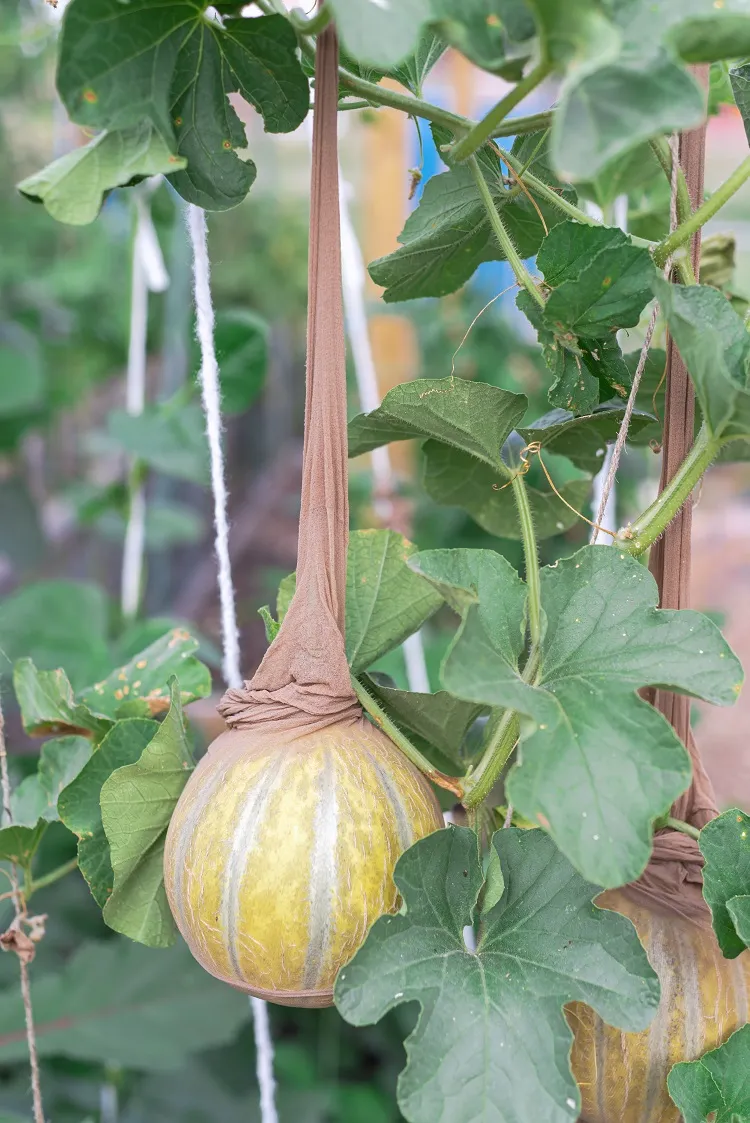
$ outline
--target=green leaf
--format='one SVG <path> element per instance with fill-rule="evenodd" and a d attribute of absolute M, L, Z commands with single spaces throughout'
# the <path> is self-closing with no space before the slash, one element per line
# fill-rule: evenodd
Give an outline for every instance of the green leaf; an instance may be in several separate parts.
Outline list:
<path fill-rule="evenodd" d="M 392 253 L 372 262 L 368 269 L 373 281 L 385 289 L 383 298 L 387 303 L 429 296 L 442 296 L 455 291 L 467 281 L 482 262 L 503 259 L 504 255 L 490 227 L 486 212 L 469 167 L 461 165 L 429 179 L 417 208 L 410 214 L 398 239 L 402 246 Z M 501 184 L 498 167 L 492 168 L 483 160 L 483 169 L 495 203 L 501 210 L 503 220 L 521 256 L 525 258 L 535 254 L 544 236 L 544 228 L 536 210 L 525 195 L 511 196 Z M 541 210 L 549 229 L 563 218 L 557 210 L 542 204 Z"/>
<path fill-rule="evenodd" d="M 165 474 L 199 484 L 206 484 L 209 479 L 208 456 L 203 413 L 198 403 L 192 403 L 176 408 L 173 402 L 156 405 L 148 405 L 142 414 L 133 415 L 119 409 L 109 412 L 107 423 L 109 437 L 128 453 Z"/>
<path fill-rule="evenodd" d="M 37 1042 L 41 1057 L 59 1056 L 147 1071 L 177 1069 L 187 1062 L 191 1054 L 200 1049 L 229 1044 L 248 1015 L 247 998 L 218 983 L 199 967 L 184 944 L 158 955 L 123 939 L 84 943 L 61 970 L 39 974 L 32 971 L 31 988 Z M 17 983 L 0 997 L 0 1061 L 4 1064 L 25 1061 L 27 1049 L 22 1001 Z"/>
<path fill-rule="evenodd" d="M 58 221 L 74 225 L 85 225 L 95 220 L 109 191 L 149 176 L 161 174 L 168 175 L 186 166 L 185 158 L 175 155 L 151 122 L 142 121 L 131 128 L 102 132 L 86 145 L 76 148 L 18 184 L 18 190 L 32 201 L 43 203 L 49 214 Z"/>
<path fill-rule="evenodd" d="M 478 66 L 512 80 L 520 79 L 524 63 L 530 55 L 536 30 L 534 20 L 525 4 L 515 0 L 432 0 L 432 8 L 438 29 L 445 39 Z"/>
<path fill-rule="evenodd" d="M 193 655 L 199 649 L 199 641 L 183 628 L 178 627 L 172 629 L 103 680 L 81 692 L 80 699 L 96 716 L 115 720 L 122 715 L 121 710 L 127 704 L 128 716 L 150 717 L 165 713 L 170 705 L 168 682 L 172 675 L 179 675 L 180 699 L 183 706 L 209 695 L 211 690 L 211 677 L 208 668 Z"/>
<path fill-rule="evenodd" d="M 750 895 L 746 895 L 748 894 L 731 898 L 727 903 L 727 908 L 737 934 L 747 948 L 750 946 Z"/>
<path fill-rule="evenodd" d="M 732 308 L 724 295 L 710 286 L 673 286 L 656 276 L 653 286 L 672 335 L 691 376 L 705 421 L 712 436 L 723 443 L 734 438 L 750 438 L 750 391 L 748 387 L 748 374 L 750 370 L 750 338 L 743 321 Z"/>
<path fill-rule="evenodd" d="M 616 21 L 623 30 L 625 45 L 634 49 L 647 49 L 648 43 L 659 39 L 670 51 L 689 63 L 707 63 L 727 58 L 732 59 L 750 53 L 750 12 L 744 0 L 725 0 L 718 5 L 712 0 L 688 0 L 676 6 L 668 0 L 627 0 L 615 9 Z"/>
<path fill-rule="evenodd" d="M 603 209 L 610 208 L 618 196 L 632 194 L 647 187 L 663 176 L 662 169 L 649 144 L 643 143 L 611 162 L 590 182 L 578 182 L 576 186 L 579 193 L 590 199 Z"/>
<path fill-rule="evenodd" d="M 58 808 L 60 820 L 79 838 L 78 853 L 79 867 L 98 905 L 103 908 L 111 895 L 114 877 L 110 857 L 109 845 L 103 828 L 100 797 L 102 787 L 116 769 L 137 763 L 146 747 L 155 735 L 159 727 L 155 721 L 134 718 L 118 721 L 103 739 L 97 750 L 77 776 L 59 795 Z"/>
<path fill-rule="evenodd" d="M 711 910 L 713 926 L 724 957 L 734 958 L 745 950 L 746 940 L 738 933 L 729 904 L 750 894 L 750 816 L 734 807 L 712 821 L 701 831 L 699 846 L 705 860 L 703 875 L 703 894 Z M 745 906 L 739 903 L 736 907 L 738 914 L 744 915 Z"/>
<path fill-rule="evenodd" d="M 474 921 L 483 881 L 475 834 L 467 828 L 447 828 L 418 842 L 400 858 L 393 876 L 405 903 L 401 914 L 377 920 L 354 958 L 339 974 L 334 995 L 341 1015 L 353 1025 L 370 1025 L 400 1003 L 418 1001 L 422 1009 L 416 1028 L 406 1042 L 408 1063 L 398 1082 L 398 1099 L 403 1114 L 414 1123 L 476 1123 L 490 1119 L 521 1123 L 542 1118 L 548 1123 L 570 1123 L 580 1110 L 580 1095 L 568 1064 L 572 1037 L 561 1007 L 576 999 L 592 1005 L 604 1019 L 630 1031 L 644 1029 L 655 1012 L 659 997 L 658 981 L 628 919 L 591 905 L 599 889 L 583 881 L 542 831 L 509 829 L 495 833 L 493 843 L 505 888 L 500 900 L 481 914 L 476 954 L 466 950 L 462 929 Z"/>
<path fill-rule="evenodd" d="M 67 581 L 44 581 L 28 585 L 0 602 L 0 649 L 11 663 L 24 656 L 29 656 L 42 671 L 64 666 L 74 687 L 79 688 L 92 681 L 111 665 L 106 641 L 108 608 L 105 595 L 99 586 Z"/>
<path fill-rule="evenodd" d="M 223 412 L 229 415 L 241 413 L 250 407 L 262 391 L 267 373 L 269 328 L 267 323 L 254 313 L 241 309 L 231 309 L 217 314 L 215 334 L 215 342 L 220 371 L 220 382 Z M 196 350 L 194 362 L 195 370 L 199 370 L 200 360 Z"/>
<path fill-rule="evenodd" d="M 729 76 L 735 102 L 742 118 L 746 136 L 750 144 L 750 61 L 729 69 Z"/>
<path fill-rule="evenodd" d="M 531 685 L 518 672 L 518 646 L 510 648 L 507 635 L 518 636 L 524 621 L 517 583 L 497 568 L 464 611 L 462 625 L 442 664 L 443 688 L 468 701 L 510 707 L 531 719 L 522 723 L 518 763 L 513 766 L 506 785 L 508 798 L 524 818 L 541 823 L 573 864 L 589 879 L 607 888 L 624 884 L 641 875 L 650 855 L 653 824 L 688 785 L 691 773 L 688 756 L 669 723 L 635 693 L 646 685 L 656 685 L 725 705 L 735 701 L 743 671 L 715 625 L 696 612 L 659 610 L 656 583 L 639 561 L 614 549 L 591 546 L 541 571 L 542 607 L 546 621 L 540 668 Z M 411 564 L 439 586 L 446 568 L 445 550 L 418 554 Z"/>
<path fill-rule="evenodd" d="M 442 379 L 417 379 L 389 390 L 377 410 L 356 416 L 349 424 L 349 456 L 356 456 L 393 441 L 419 437 L 431 438 L 476 457 L 494 468 L 501 464 L 500 451 L 506 439 L 522 418 L 527 406 L 526 397 L 486 384 L 452 376 Z"/>
<path fill-rule="evenodd" d="M 540 247 L 537 263 L 544 275 L 546 284 L 552 288 L 544 310 L 544 319 L 549 329 L 560 335 L 570 333 L 590 339 L 604 338 L 617 329 L 637 326 L 642 310 L 652 297 L 651 286 L 657 273 L 649 252 L 633 245 L 627 235 L 618 229 L 588 225 L 568 220 L 553 228 Z"/>
<path fill-rule="evenodd" d="M 60 794 L 79 774 L 91 757 L 93 748 L 89 739 L 78 736 L 68 736 L 47 741 L 42 747 L 37 772 L 25 778 L 12 793 L 13 822 L 18 825 L 34 826 L 38 820 L 55 821 L 59 819 L 57 803 Z"/>
<path fill-rule="evenodd" d="M 425 31 L 421 36 L 414 52 L 401 63 L 389 71 L 389 76 L 396 79 L 416 96 L 421 98 L 423 82 L 433 67 L 440 58 L 446 49 L 446 43 L 431 31 Z"/>
<path fill-rule="evenodd" d="M 62 668 L 52 671 L 39 671 L 30 659 L 21 659 L 15 664 L 13 676 L 14 689 L 21 712 L 24 728 L 31 736 L 45 736 L 56 733 L 79 733 L 92 735 L 96 740 L 107 731 L 110 722 L 91 713 L 87 706 L 77 701 L 70 683 Z"/>
<path fill-rule="evenodd" d="M 46 820 L 40 819 L 33 827 L 23 826 L 8 826 L 0 829 L 0 861 L 13 862 L 24 868 L 29 868 L 47 826 Z"/>
<path fill-rule="evenodd" d="M 383 684 L 371 676 L 366 676 L 367 690 L 374 695 L 396 724 L 423 739 L 455 763 L 466 764 L 466 755 L 463 751 L 463 744 L 467 731 L 486 707 L 457 699 L 444 690 L 429 694 L 397 689 Z"/>
<path fill-rule="evenodd" d="M 482 461 L 435 441 L 428 441 L 424 446 L 425 463 L 423 480 L 426 492 L 441 505 L 463 507 L 486 532 L 502 538 L 520 540 L 521 533 L 517 510 L 512 490 L 504 484 L 504 478 Z M 574 510 L 564 504 L 549 487 L 544 491 L 531 487 L 527 488 L 536 535 L 540 540 L 563 532 L 578 522 L 576 512 L 586 504 L 591 490 L 591 477 L 587 476 L 556 485 L 560 495 Z"/>
<path fill-rule="evenodd" d="M 174 186 L 189 201 L 212 210 L 235 206 L 244 198 L 255 177 L 255 164 L 236 155 L 246 144 L 245 129 L 227 97 L 237 91 L 261 113 L 268 132 L 293 131 L 306 116 L 309 100 L 308 85 L 296 55 L 296 35 L 287 20 L 278 15 L 248 19 L 228 19 L 222 24 L 205 17 L 203 6 L 187 0 L 170 0 L 155 6 L 148 0 L 135 0 L 123 6 L 118 0 L 73 0 L 64 19 L 58 70 L 58 89 L 72 119 L 87 128 L 127 129 L 149 120 L 171 152 L 187 160 L 187 168 L 173 176 Z"/>
<path fill-rule="evenodd" d="M 539 442 L 544 450 L 567 457 L 578 467 L 595 475 L 601 467 L 604 459 L 607 443 L 616 439 L 625 412 L 623 407 L 604 406 L 589 415 L 577 416 L 568 411 L 560 409 L 552 410 L 528 426 L 520 427 L 518 431 L 526 442 Z M 627 439 L 634 444 L 640 444 L 639 435 L 645 430 L 650 429 L 656 420 L 652 415 L 636 410 L 631 417 Z"/>
<path fill-rule="evenodd" d="M 430 18 L 430 0 L 402 0 L 395 6 L 377 4 L 369 0 L 328 0 L 336 22 L 337 29 L 347 53 L 358 61 L 362 61 L 387 69 L 394 67 L 415 50 L 422 26 Z"/>
<path fill-rule="evenodd" d="M 352 672 L 358 674 L 419 629 L 426 619 L 439 608 L 443 598 L 407 566 L 407 561 L 416 551 L 416 547 L 399 534 L 388 530 L 360 530 L 350 535 L 347 568 L 346 618 L 346 642 L 347 656 Z"/>
<path fill-rule="evenodd" d="M 117 769 L 102 785 L 100 800 L 103 826 L 109 845 L 114 878 L 113 891 L 103 910 L 103 916 L 109 926 L 134 940 L 152 947 L 167 947 L 175 941 L 176 928 L 170 912 L 164 887 L 163 856 L 166 833 L 174 808 L 194 766 L 183 717 L 177 680 L 173 676 L 170 680 L 171 705 L 163 722 L 137 762 Z"/>
<path fill-rule="evenodd" d="M 526 0 L 535 16 L 544 57 L 561 67 L 574 62 L 577 70 L 594 59 L 600 61 L 614 56 L 620 42 L 615 29 L 602 11 L 602 5 L 596 0 L 568 0 L 563 7 L 555 0 Z"/>
<path fill-rule="evenodd" d="M 750 1116 L 750 1025 L 744 1025 L 717 1049 L 707 1052 L 697 1061 L 676 1064 L 670 1072 L 667 1082 L 670 1095 L 682 1114 L 685 1123 L 703 1123 L 710 1118 L 713 1123 L 746 1123 Z"/>

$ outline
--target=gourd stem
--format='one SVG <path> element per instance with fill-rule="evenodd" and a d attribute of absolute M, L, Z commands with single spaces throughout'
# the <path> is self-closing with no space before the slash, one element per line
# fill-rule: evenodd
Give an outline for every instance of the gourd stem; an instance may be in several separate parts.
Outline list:
<path fill-rule="evenodd" d="M 519 728 L 518 716 L 514 710 L 506 709 L 495 726 L 483 755 L 477 767 L 464 782 L 463 804 L 467 810 L 472 810 L 479 806 L 490 793 L 513 751 L 518 740 Z"/>
<path fill-rule="evenodd" d="M 311 35 L 317 34 L 325 29 L 330 22 L 332 15 L 329 5 L 323 4 L 315 14 L 308 18 L 294 10 L 288 11 L 288 17 L 293 26 L 300 34 Z"/>
<path fill-rule="evenodd" d="M 359 701 L 374 723 L 379 728 L 389 737 L 412 763 L 429 779 L 438 786 L 450 791 L 460 799 L 464 796 L 462 782 L 457 778 L 448 776 L 437 769 L 431 763 L 416 747 L 391 719 L 362 683 L 353 674 L 352 685 Z"/>
<path fill-rule="evenodd" d="M 739 166 L 712 194 L 709 198 L 669 235 L 656 246 L 653 255 L 655 264 L 660 268 L 664 267 L 668 259 L 678 249 L 690 241 L 691 237 L 701 229 L 709 219 L 713 217 L 750 177 L 750 155 Z"/>
<path fill-rule="evenodd" d="M 491 227 L 502 250 L 518 281 L 542 308 L 544 305 L 544 300 L 531 275 L 524 264 L 501 218 L 479 164 L 476 155 L 469 156 L 468 163 L 487 214 Z"/>
<path fill-rule="evenodd" d="M 677 195 L 676 202 L 678 223 L 683 223 L 689 218 L 692 212 L 692 207 L 684 171 L 680 165 L 677 175 Z M 653 153 L 660 164 L 667 179 L 671 185 L 672 169 L 672 151 L 666 137 L 659 136 L 651 139 L 649 143 Z"/>
<path fill-rule="evenodd" d="M 700 837 L 700 831 L 690 824 L 681 820 L 668 816 L 665 821 L 666 826 L 674 830 L 684 834 L 697 841 Z"/>
<path fill-rule="evenodd" d="M 550 72 L 551 66 L 545 59 L 532 69 L 528 75 L 516 84 L 489 112 L 484 118 L 480 121 L 464 136 L 451 147 L 450 156 L 454 162 L 463 162 L 471 156 L 494 134 L 494 130 L 504 121 L 510 111 L 541 83 Z"/>
<path fill-rule="evenodd" d="M 523 476 L 519 470 L 512 478 L 512 488 L 515 498 L 521 531 L 525 564 L 525 575 L 528 593 L 528 621 L 532 655 L 537 652 L 541 641 L 541 602 L 539 560 L 532 515 L 525 483 Z"/>
<path fill-rule="evenodd" d="M 702 476 L 719 452 L 719 443 L 711 437 L 704 421 L 693 445 L 676 473 L 652 504 L 633 522 L 618 532 L 616 541 L 618 546 L 637 556 L 641 554 L 657 540 L 677 515 Z"/>
<path fill-rule="evenodd" d="M 48 873 L 37 879 L 32 879 L 28 887 L 26 897 L 27 901 L 33 893 L 54 883 L 66 876 L 78 867 L 78 859 L 76 857 L 57 867 Z"/>

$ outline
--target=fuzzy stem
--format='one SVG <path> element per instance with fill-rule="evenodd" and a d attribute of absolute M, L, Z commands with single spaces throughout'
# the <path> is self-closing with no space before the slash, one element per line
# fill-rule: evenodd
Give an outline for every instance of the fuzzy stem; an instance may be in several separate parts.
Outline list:
<path fill-rule="evenodd" d="M 37 879 L 33 879 L 30 883 L 26 896 L 27 900 L 38 890 L 42 889 L 62 879 L 78 867 L 78 859 L 76 857 L 57 867 L 48 873 Z"/>
<path fill-rule="evenodd" d="M 704 422 L 695 442 L 676 473 L 652 504 L 633 522 L 618 532 L 617 544 L 636 556 L 641 554 L 657 540 L 676 516 L 706 470 L 719 452 L 719 443 L 710 436 Z"/>
<path fill-rule="evenodd" d="M 519 283 L 524 286 L 533 298 L 540 306 L 544 308 L 544 299 L 518 253 L 498 211 L 476 157 L 472 154 L 468 161 L 479 193 L 486 210 L 490 224 L 500 246 Z"/>
<path fill-rule="evenodd" d="M 697 841 L 700 837 L 700 831 L 690 824 L 681 820 L 668 816 L 665 821 L 665 826 L 672 828 L 674 830 L 684 834 Z"/>
<path fill-rule="evenodd" d="M 517 508 L 522 537 L 525 565 L 525 576 L 528 592 L 528 617 L 532 656 L 537 652 L 541 641 L 541 601 L 539 559 L 533 521 L 525 483 L 520 471 L 512 477 L 512 487 Z"/>
<path fill-rule="evenodd" d="M 301 14 L 295 9 L 288 12 L 288 18 L 297 32 L 307 35 L 316 35 L 325 29 L 328 25 L 332 17 L 332 13 L 330 7 L 323 3 L 316 13 L 308 18 Z"/>
<path fill-rule="evenodd" d="M 448 776 L 435 768 L 432 764 L 412 743 L 408 738 L 389 717 L 385 711 L 357 678 L 352 676 L 352 685 L 360 703 L 376 725 L 390 738 L 411 762 L 430 780 L 437 785 L 453 793 L 460 799 L 463 794 L 462 782 L 457 778 Z"/>
<path fill-rule="evenodd" d="M 493 129 L 491 137 L 505 137 L 523 135 L 549 129 L 553 122 L 554 111 L 548 110 L 533 114 L 509 119 L 502 122 Z"/>
<path fill-rule="evenodd" d="M 671 185 L 672 169 L 672 152 L 667 137 L 659 136 L 652 139 L 649 143 L 653 153 L 662 167 L 667 179 Z M 679 166 L 677 176 L 677 217 L 679 224 L 684 222 L 691 216 L 692 208 L 683 168 Z"/>
<path fill-rule="evenodd" d="M 467 778 L 464 783 L 463 805 L 468 811 L 477 808 L 490 793 L 512 753 L 518 739 L 519 726 L 517 714 L 511 709 L 505 709 L 484 751 L 482 758 L 474 771 Z"/>
<path fill-rule="evenodd" d="M 713 217 L 750 177 L 750 155 L 739 166 L 716 190 L 709 198 L 668 236 L 657 245 L 653 255 L 655 264 L 660 268 L 664 267 L 669 257 L 678 249 L 684 245 Z"/>
<path fill-rule="evenodd" d="M 550 73 L 551 66 L 546 60 L 541 62 L 497 103 L 483 119 L 479 122 L 463 137 L 453 145 L 450 154 L 454 162 L 463 162 L 470 157 L 494 134 L 494 130 L 504 121 L 510 111 L 541 83 Z"/>
<path fill-rule="evenodd" d="M 394 108 L 412 116 L 416 116 L 447 127 L 453 131 L 463 132 L 472 128 L 475 122 L 418 98 L 368 81 L 350 73 L 345 68 L 339 67 L 339 82 L 341 87 L 360 97 L 369 103 Z"/>

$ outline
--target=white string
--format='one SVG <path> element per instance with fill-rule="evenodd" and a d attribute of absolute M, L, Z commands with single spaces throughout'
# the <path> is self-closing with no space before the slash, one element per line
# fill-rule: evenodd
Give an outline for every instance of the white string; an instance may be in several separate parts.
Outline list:
<path fill-rule="evenodd" d="M 629 426 L 642 376 L 644 371 L 659 311 L 659 304 L 655 302 L 652 311 L 633 380 L 625 411 L 613 449 L 609 470 L 602 491 L 596 522 L 600 523 L 605 510 L 616 476 L 621 455 L 627 439 Z M 670 206 L 670 234 L 677 227 L 677 188 L 679 164 L 678 140 L 673 134 L 670 138 L 670 147 L 672 155 L 671 191 Z M 664 277 L 668 280 L 673 262 L 671 256 L 664 266 Z"/>
<path fill-rule="evenodd" d="M 339 184 L 342 267 L 342 283 L 346 328 L 351 350 L 361 409 L 368 413 L 380 406 L 380 397 L 376 371 L 368 329 L 365 296 L 366 275 L 364 262 L 348 206 L 348 200 L 352 190 L 350 184 L 344 180 L 339 169 Z M 379 518 L 388 526 L 393 514 L 392 497 L 395 491 L 392 467 L 387 447 L 383 446 L 370 452 L 374 487 L 374 509 Z M 407 638 L 402 645 L 408 687 L 412 692 L 431 693 L 421 633 L 417 631 Z"/>
<path fill-rule="evenodd" d="M 196 310 L 196 331 L 201 353 L 200 383 L 209 445 L 212 489 L 214 499 L 215 547 L 217 557 L 223 649 L 223 672 L 227 684 L 234 688 L 242 685 L 238 626 L 229 552 L 229 531 L 227 509 L 227 492 L 221 434 L 219 374 L 214 342 L 214 327 L 215 319 L 210 288 L 210 272 L 205 211 L 190 204 L 187 209 L 188 228 L 193 252 L 194 293 Z M 256 1070 L 259 1087 L 262 1123 L 278 1123 L 273 1066 L 274 1053 L 266 1002 L 253 997 L 250 1001 L 252 1011 L 256 1052 Z"/>

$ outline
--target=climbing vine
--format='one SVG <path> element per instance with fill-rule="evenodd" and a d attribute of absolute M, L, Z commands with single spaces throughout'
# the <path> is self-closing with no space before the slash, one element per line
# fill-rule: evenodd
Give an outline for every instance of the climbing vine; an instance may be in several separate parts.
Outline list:
<path fill-rule="evenodd" d="M 563 1007 L 582 1002 L 626 1033 L 645 1030 L 659 1005 L 659 981 L 628 919 L 592 905 L 602 891 L 638 881 L 650 861 L 655 831 L 696 838 L 705 862 L 705 895 L 723 956 L 741 956 L 750 942 L 750 825 L 743 811 L 726 812 L 701 830 L 670 812 L 692 781 L 691 758 L 673 728 L 641 694 L 650 686 L 729 706 L 741 687 L 742 669 L 714 623 L 694 611 L 659 609 L 657 584 L 642 562 L 716 458 L 746 458 L 750 431 L 750 336 L 734 295 L 723 283 L 695 283 L 690 241 L 750 177 L 750 156 L 695 210 L 669 138 L 701 125 L 712 102 L 733 97 L 750 132 L 750 13 L 744 0 L 574 0 L 405 0 L 395 7 L 362 0 L 328 0 L 309 18 L 272 0 L 208 5 L 196 0 L 71 0 L 62 22 L 56 88 L 69 115 L 92 139 L 20 183 L 19 190 L 63 223 L 92 223 L 108 193 L 162 174 L 184 201 L 211 212 L 233 208 L 250 192 L 257 172 L 231 94 L 255 106 L 268 133 L 293 132 L 310 111 L 316 36 L 333 21 L 340 39 L 339 109 L 354 112 L 389 107 L 428 124 L 444 168 L 428 181 L 392 252 L 368 265 L 388 304 L 454 293 L 488 260 L 504 260 L 513 272 L 517 305 L 535 331 L 548 376 L 548 413 L 530 417 L 526 396 L 444 372 L 390 389 L 379 408 L 350 420 L 349 452 L 356 457 L 398 440 L 422 441 L 423 488 L 437 505 L 463 508 L 488 534 L 521 543 L 524 578 L 494 549 L 420 550 L 392 530 L 354 532 L 349 545 L 345 648 L 362 706 L 427 776 L 462 805 L 466 823 L 428 836 L 402 855 L 395 877 L 404 902 L 400 915 L 375 921 L 361 949 L 338 976 L 335 1005 L 351 1024 L 370 1024 L 396 1005 L 414 1000 L 422 1006 L 398 1092 L 400 1109 L 412 1123 L 559 1122 L 578 1118 L 582 1097 L 569 1061 L 573 1033 Z M 16 663 L 13 682 L 27 731 L 45 740 L 37 771 L 12 796 L 12 823 L 0 830 L 0 856 L 19 872 L 24 909 L 35 890 L 34 857 L 50 821 L 58 820 L 78 838 L 78 858 L 54 876 L 81 871 L 110 928 L 154 949 L 176 941 L 161 870 L 166 827 L 194 765 L 181 709 L 209 692 L 210 677 L 189 634 L 173 630 L 100 681 L 72 686 L 63 670 L 39 671 L 29 658 Z M 622 341 L 644 329 L 657 301 L 659 338 L 667 330 L 690 374 L 699 409 L 694 442 L 678 472 L 654 502 L 615 533 L 610 548 L 593 544 L 542 568 L 537 544 L 576 523 L 609 444 L 624 436 L 634 447 L 662 440 L 664 351 L 651 349 L 632 413 L 622 428 L 639 352 Z M 661 1082 L 688 1123 L 750 1117 L 748 1090 L 735 1074 L 750 1066 L 749 1032 L 736 1022 L 706 1055 L 687 1057 Z M 434 695 L 401 690 L 371 669 L 440 610 L 454 612 L 457 624 Z M 424 80 L 448 47 L 507 83 L 507 93 L 477 122 L 424 100 Z M 295 588 L 287 577 L 265 625 L 274 638 Z M 631 199 L 629 234 L 609 221 L 615 198 Z M 544 91 L 550 107 L 527 115 L 524 100 Z M 534 457 L 547 475 L 544 491 L 529 480 Z M 476 930 L 476 949 L 464 942 L 467 925 Z M 711 66 L 709 91 L 695 71 Z"/>

